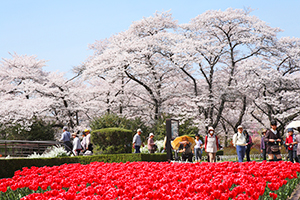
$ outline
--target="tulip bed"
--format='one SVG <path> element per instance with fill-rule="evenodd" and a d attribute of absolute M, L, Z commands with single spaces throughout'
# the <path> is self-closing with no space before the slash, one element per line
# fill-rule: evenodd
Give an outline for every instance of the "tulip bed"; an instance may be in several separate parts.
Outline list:
<path fill-rule="evenodd" d="M 292 192 L 295 187 L 299 182 L 298 174 L 300 171 L 300 164 L 282 161 L 278 162 L 246 162 L 242 163 L 232 162 L 210 163 L 205 162 L 199 163 L 178 163 L 156 162 L 140 162 L 112 163 L 94 162 L 88 165 L 76 164 L 65 164 L 60 166 L 48 167 L 39 167 L 24 168 L 16 172 L 13 178 L 0 179 L 0 199 L 18 199 L 25 200 L 50 199 L 71 200 L 118 199 L 122 200 L 127 199 L 186 199 L 209 200 L 218 199 L 222 200 L 233 199 L 251 199 L 255 200 L 260 199 L 286 199 Z"/>

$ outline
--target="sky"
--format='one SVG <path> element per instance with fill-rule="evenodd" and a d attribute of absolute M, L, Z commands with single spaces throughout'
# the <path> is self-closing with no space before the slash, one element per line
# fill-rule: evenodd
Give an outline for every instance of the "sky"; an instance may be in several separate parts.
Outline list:
<path fill-rule="evenodd" d="M 10 54 L 27 55 L 35 55 L 38 59 L 47 61 L 44 71 L 53 71 L 66 73 L 65 77 L 72 77 L 72 68 L 79 65 L 87 59 L 93 52 L 88 47 L 89 44 L 93 44 L 96 40 L 101 40 L 128 29 L 132 22 L 141 20 L 142 18 L 151 16 L 157 11 L 170 11 L 174 19 L 178 20 L 179 24 L 187 23 L 193 18 L 209 10 L 220 10 L 224 11 L 228 8 L 241 9 L 250 8 L 255 10 L 249 15 L 254 15 L 265 22 L 272 27 L 279 27 L 285 31 L 279 34 L 279 37 L 295 37 L 300 38 L 300 0 L 294 0 L 208 0 L 153 0 L 149 1 L 143 0 L 0 0 L 0 59 L 7 58 L 11 58 Z"/>

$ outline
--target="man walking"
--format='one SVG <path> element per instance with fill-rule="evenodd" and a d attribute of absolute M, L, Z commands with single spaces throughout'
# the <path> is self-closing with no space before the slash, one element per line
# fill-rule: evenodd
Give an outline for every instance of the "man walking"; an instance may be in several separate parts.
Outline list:
<path fill-rule="evenodd" d="M 66 126 L 63 127 L 63 131 L 60 141 L 62 141 L 64 144 L 65 149 L 67 152 L 71 152 L 73 147 L 72 143 L 71 142 L 71 135 L 69 131 L 68 133 L 68 127 Z"/>
<path fill-rule="evenodd" d="M 238 130 L 238 132 L 233 135 L 233 144 L 236 148 L 236 150 L 238 157 L 238 162 L 243 162 L 244 156 L 245 156 L 246 144 L 246 136 L 243 132 L 243 128 L 240 124 L 237 128 Z"/>
<path fill-rule="evenodd" d="M 133 140 L 133 147 L 135 150 L 134 154 L 135 153 L 141 153 L 140 150 L 140 146 L 144 146 L 142 143 L 141 136 L 140 136 L 142 132 L 141 129 L 138 129 L 136 134 L 134 135 Z"/>

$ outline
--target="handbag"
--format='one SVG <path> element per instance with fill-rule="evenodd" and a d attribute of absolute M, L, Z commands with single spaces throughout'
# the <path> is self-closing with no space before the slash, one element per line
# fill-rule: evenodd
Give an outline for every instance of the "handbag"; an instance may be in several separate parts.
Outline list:
<path fill-rule="evenodd" d="M 272 152 L 276 152 L 279 151 L 279 145 L 273 145 L 270 147 Z"/>

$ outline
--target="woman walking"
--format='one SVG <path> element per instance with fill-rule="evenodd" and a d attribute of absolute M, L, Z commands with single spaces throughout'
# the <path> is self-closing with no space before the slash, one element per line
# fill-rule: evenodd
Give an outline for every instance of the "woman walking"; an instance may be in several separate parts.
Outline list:
<path fill-rule="evenodd" d="M 216 154 L 216 153 L 219 149 L 219 144 L 217 136 L 215 134 L 214 128 L 209 126 L 208 133 L 205 138 L 205 150 L 208 154 L 209 158 L 209 162 L 215 162 Z"/>

